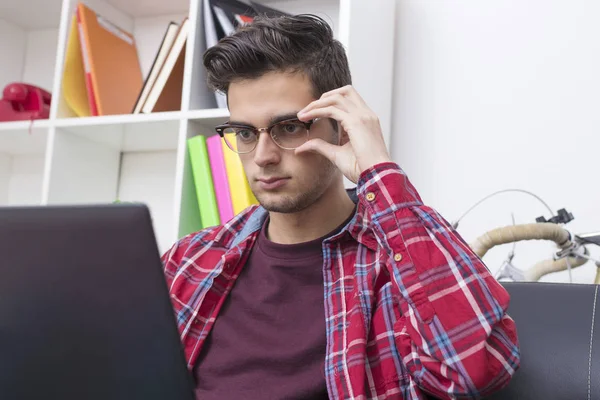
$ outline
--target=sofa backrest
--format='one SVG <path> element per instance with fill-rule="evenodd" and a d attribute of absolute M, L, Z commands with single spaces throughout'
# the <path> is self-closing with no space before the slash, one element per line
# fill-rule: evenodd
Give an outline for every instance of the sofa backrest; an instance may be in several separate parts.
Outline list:
<path fill-rule="evenodd" d="M 600 399 L 600 314 L 598 285 L 528 282 L 501 282 L 511 295 L 508 313 L 515 320 L 521 353 L 521 365 L 507 387 L 488 399 L 505 400 Z"/>

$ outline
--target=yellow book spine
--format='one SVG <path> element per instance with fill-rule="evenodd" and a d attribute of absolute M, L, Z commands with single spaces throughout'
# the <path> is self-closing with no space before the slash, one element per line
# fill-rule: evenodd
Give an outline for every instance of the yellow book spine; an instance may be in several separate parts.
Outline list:
<path fill-rule="evenodd" d="M 254 204 L 258 204 L 258 202 L 251 190 L 241 162 L 239 155 L 232 151 L 227 145 L 224 140 L 222 140 L 223 154 L 226 167 L 234 215 L 236 215 L 248 207 Z"/>

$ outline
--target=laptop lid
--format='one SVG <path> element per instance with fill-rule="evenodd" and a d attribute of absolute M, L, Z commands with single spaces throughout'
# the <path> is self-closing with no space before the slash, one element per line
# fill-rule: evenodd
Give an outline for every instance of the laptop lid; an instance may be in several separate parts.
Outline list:
<path fill-rule="evenodd" d="M 66 400 L 149 399 L 190 400 L 194 399 L 192 379 L 187 369 L 154 235 L 149 210 L 143 205 L 120 204 L 116 205 L 22 207 L 0 207 L 0 399 L 22 399 L 45 398 Z"/>

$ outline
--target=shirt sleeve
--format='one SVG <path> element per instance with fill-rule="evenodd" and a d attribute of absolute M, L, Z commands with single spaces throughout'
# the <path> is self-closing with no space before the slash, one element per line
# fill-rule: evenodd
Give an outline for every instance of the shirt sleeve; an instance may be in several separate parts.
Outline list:
<path fill-rule="evenodd" d="M 424 205 L 419 195 L 401 168 L 395 163 L 381 163 L 363 172 L 358 182 L 357 193 L 361 205 L 365 207 L 379 242 L 388 255 L 388 267 L 402 316 L 394 328 L 396 343 L 403 362 L 410 372 L 411 377 L 422 390 L 442 399 L 467 398 L 478 398 L 489 395 L 505 386 L 519 367 L 520 353 L 515 323 L 506 312 L 510 301 L 508 292 L 491 274 L 483 262 L 446 220 L 433 209 Z"/>
<path fill-rule="evenodd" d="M 177 241 L 174 245 L 161 255 L 161 259 L 166 282 L 169 289 L 170 290 L 176 275 L 179 269 L 184 253 L 190 239 L 186 237 L 181 240 Z"/>

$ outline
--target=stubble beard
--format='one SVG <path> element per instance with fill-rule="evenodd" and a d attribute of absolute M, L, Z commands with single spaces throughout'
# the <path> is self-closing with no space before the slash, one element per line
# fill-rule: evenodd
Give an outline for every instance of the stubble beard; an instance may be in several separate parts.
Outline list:
<path fill-rule="evenodd" d="M 291 194 L 284 193 L 267 196 L 262 196 L 262 193 L 253 193 L 261 206 L 266 210 L 270 212 L 281 213 L 294 213 L 302 211 L 308 208 L 320 199 L 332 183 L 336 168 L 328 159 L 324 159 L 318 169 L 319 172 L 317 176 L 307 178 L 313 184 L 305 188 L 299 188 L 297 193 Z"/>

